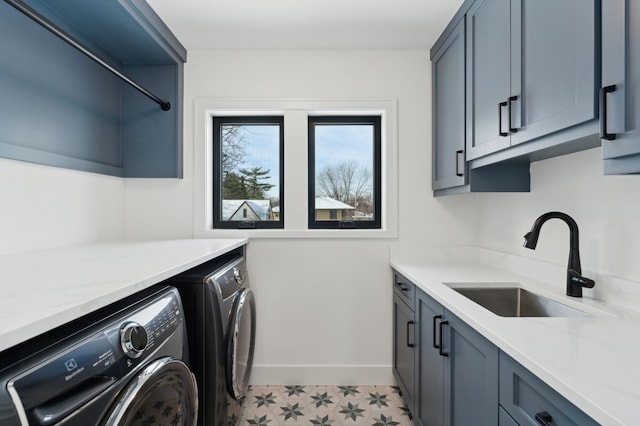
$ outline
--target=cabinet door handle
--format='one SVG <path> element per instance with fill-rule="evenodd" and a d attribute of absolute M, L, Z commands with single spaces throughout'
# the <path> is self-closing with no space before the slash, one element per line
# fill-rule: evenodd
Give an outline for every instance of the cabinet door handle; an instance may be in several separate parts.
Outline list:
<path fill-rule="evenodd" d="M 407 346 L 412 348 L 416 346 L 415 345 L 414 343 L 410 343 L 409 336 L 410 338 L 410 325 L 416 324 L 415 323 L 415 321 L 408 321 L 406 327 L 406 338 Z"/>
<path fill-rule="evenodd" d="M 499 103 L 498 111 L 499 119 L 499 136 L 505 137 L 510 135 L 508 132 L 503 132 L 502 129 L 502 108 L 507 106 L 509 102 L 505 101 Z"/>
<path fill-rule="evenodd" d="M 404 285 L 400 282 L 397 282 L 396 285 L 401 291 L 406 292 L 409 290 L 409 287 Z"/>
<path fill-rule="evenodd" d="M 517 133 L 518 129 L 513 127 L 512 124 L 512 102 L 518 100 L 518 96 L 510 96 L 508 99 L 508 120 L 509 132 L 513 133 Z"/>
<path fill-rule="evenodd" d="M 460 172 L 458 167 L 460 162 L 459 160 L 459 156 L 465 151 L 461 150 L 457 150 L 456 153 L 456 176 L 463 176 L 463 173 Z"/>
<path fill-rule="evenodd" d="M 439 354 L 444 357 L 448 357 L 449 353 L 444 352 L 443 349 L 443 327 L 444 325 L 448 325 L 450 323 L 447 321 L 441 321 L 439 325 L 440 342 L 439 349 Z"/>
<path fill-rule="evenodd" d="M 535 420 L 542 426 L 552 426 L 553 418 L 548 412 L 544 411 L 535 414 Z"/>
<path fill-rule="evenodd" d="M 607 140 L 616 140 L 616 133 L 607 133 L 607 123 L 608 119 L 607 108 L 607 94 L 612 93 L 616 90 L 616 85 L 611 85 L 600 88 L 600 138 Z"/>
<path fill-rule="evenodd" d="M 433 317 L 433 329 L 432 327 L 433 335 L 432 333 L 433 339 L 433 347 L 436 349 L 440 349 L 440 347 L 437 343 L 436 336 L 437 335 L 436 330 L 436 326 L 437 320 L 442 318 L 442 315 L 437 315 Z"/>

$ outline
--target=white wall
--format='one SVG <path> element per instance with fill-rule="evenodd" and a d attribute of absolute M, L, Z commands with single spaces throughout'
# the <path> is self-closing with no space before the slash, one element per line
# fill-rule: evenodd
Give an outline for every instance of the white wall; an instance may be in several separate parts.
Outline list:
<path fill-rule="evenodd" d="M 2 203 L 0 210 L 0 254 L 20 252 L 101 241 L 122 239 L 124 235 L 124 184 L 122 179 L 89 173 L 44 166 L 0 158 L 0 199 Z"/>
<path fill-rule="evenodd" d="M 610 276 L 640 282 L 640 176 L 603 176 L 600 147 L 589 150 L 531 164 L 531 193 L 521 194 L 483 194 L 480 198 L 481 223 L 478 244 L 493 249 L 566 266 L 569 250 L 569 229 L 563 222 L 556 220 L 549 221 L 543 226 L 536 251 L 532 251 L 522 247 L 523 236 L 530 228 L 534 220 L 542 213 L 553 210 L 565 212 L 574 218 L 578 224 L 580 232 L 580 248 L 583 272 Z M 564 286 L 564 282 L 558 284 Z"/>
<path fill-rule="evenodd" d="M 522 248 L 522 237 L 539 214 L 556 209 L 574 216 L 580 227 L 583 270 L 640 282 L 640 200 L 637 176 L 603 176 L 599 148 L 531 164 L 532 191 L 524 194 L 465 194 L 434 199 L 430 191 L 431 156 L 430 65 L 427 52 L 341 51 L 189 51 L 185 84 L 185 178 L 181 180 L 123 179 L 0 159 L 0 254 L 125 238 L 152 239 L 192 237 L 193 226 L 193 100 L 201 97 L 242 98 L 398 98 L 399 239 L 395 240 L 372 240 L 252 239 L 249 250 L 252 285 L 257 295 L 259 332 L 254 380 L 264 383 L 377 382 L 390 381 L 391 295 L 387 255 L 390 249 L 421 253 L 436 245 L 476 245 L 565 266 L 568 254 L 568 230 L 559 220 L 544 224 L 537 251 Z"/>
<path fill-rule="evenodd" d="M 127 223 L 125 232 L 129 238 L 175 238 L 191 236 L 193 223 L 193 103 L 195 98 L 357 99 L 398 98 L 399 204 L 399 239 L 370 240 L 252 239 L 249 246 L 251 284 L 257 296 L 258 335 L 253 383 L 391 383 L 391 273 L 388 267 L 389 247 L 401 245 L 417 252 L 430 245 L 474 244 L 476 230 L 477 196 L 432 199 L 430 186 L 431 156 L 430 64 L 427 51 L 190 51 L 185 73 L 185 178 L 181 181 L 128 180 L 126 184 Z"/>

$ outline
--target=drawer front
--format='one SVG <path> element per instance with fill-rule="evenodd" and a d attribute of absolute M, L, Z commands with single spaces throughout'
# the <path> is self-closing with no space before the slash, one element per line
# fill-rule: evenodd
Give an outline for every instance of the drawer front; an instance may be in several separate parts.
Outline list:
<path fill-rule="evenodd" d="M 415 285 L 410 281 L 397 272 L 394 271 L 394 280 L 393 285 L 395 294 L 397 294 L 401 300 L 402 300 L 414 311 L 415 293 Z"/>
<path fill-rule="evenodd" d="M 500 379 L 499 394 L 500 404 L 513 419 L 520 425 L 528 425 L 579 426 L 599 425 L 596 422 L 554 390 L 518 363 L 502 352 L 500 358 Z"/>

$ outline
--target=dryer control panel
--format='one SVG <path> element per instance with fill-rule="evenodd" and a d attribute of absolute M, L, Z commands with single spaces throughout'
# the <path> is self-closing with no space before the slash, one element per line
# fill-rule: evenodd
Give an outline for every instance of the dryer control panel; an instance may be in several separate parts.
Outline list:
<path fill-rule="evenodd" d="M 243 257 L 239 257 L 218 269 L 208 277 L 207 282 L 214 285 L 221 300 L 224 301 L 235 296 L 242 288 L 248 287 L 248 275 L 246 261 Z"/>

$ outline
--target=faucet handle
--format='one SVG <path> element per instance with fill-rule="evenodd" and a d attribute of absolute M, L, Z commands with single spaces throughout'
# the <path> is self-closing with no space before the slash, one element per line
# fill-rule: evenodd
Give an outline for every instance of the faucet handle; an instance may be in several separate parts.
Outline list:
<path fill-rule="evenodd" d="M 572 283 L 581 287 L 592 288 L 595 286 L 595 281 L 589 278 L 583 276 L 579 273 L 573 269 L 569 269 L 568 272 L 571 278 Z"/>

